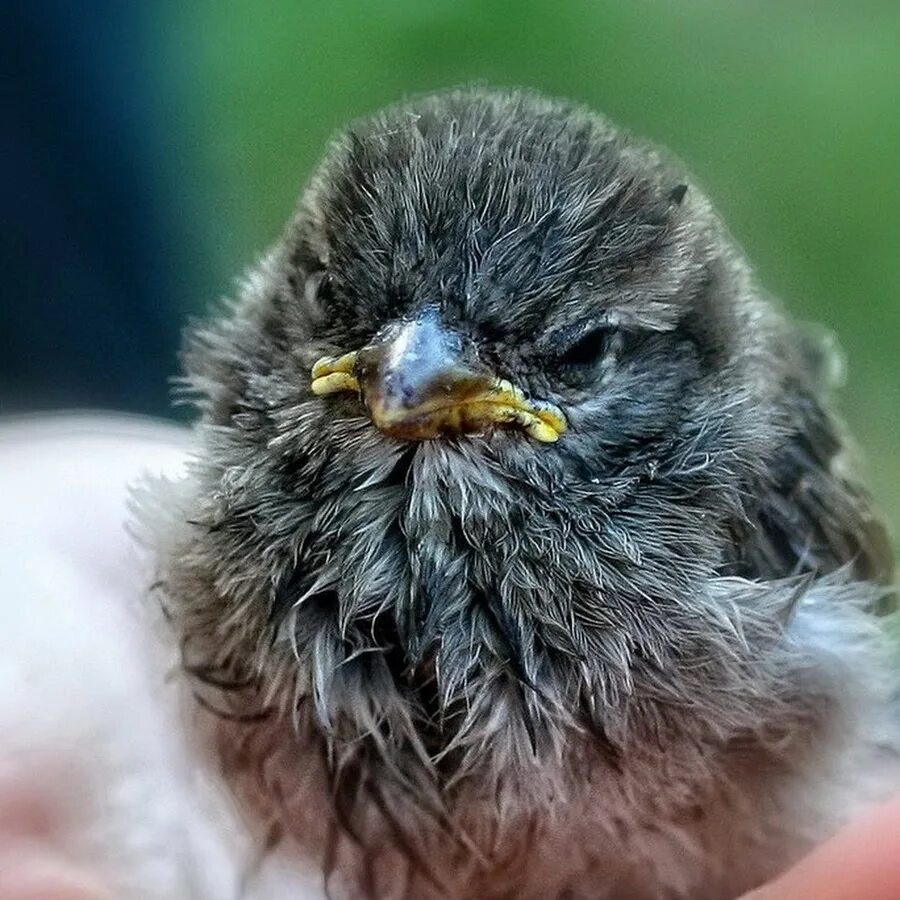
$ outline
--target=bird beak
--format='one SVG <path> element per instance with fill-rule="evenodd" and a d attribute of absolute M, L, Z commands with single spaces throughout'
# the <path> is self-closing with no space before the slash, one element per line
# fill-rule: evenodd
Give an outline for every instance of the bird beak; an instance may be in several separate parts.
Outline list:
<path fill-rule="evenodd" d="M 319 396 L 347 390 L 360 392 L 374 424 L 387 434 L 404 439 L 425 440 L 447 434 L 482 431 L 495 424 L 511 424 L 520 427 L 539 442 L 554 442 L 566 428 L 565 419 L 559 409 L 550 404 L 530 399 L 516 386 L 498 377 L 479 361 L 473 345 L 460 334 L 445 327 L 433 310 L 427 310 L 415 318 L 394 324 L 380 334 L 372 343 L 353 353 L 320 359 L 312 369 L 312 391 Z"/>

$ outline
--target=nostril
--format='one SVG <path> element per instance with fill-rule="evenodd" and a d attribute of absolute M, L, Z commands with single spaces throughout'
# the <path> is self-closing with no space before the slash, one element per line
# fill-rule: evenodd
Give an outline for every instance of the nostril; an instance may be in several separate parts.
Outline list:
<path fill-rule="evenodd" d="M 388 407 L 408 409 L 415 407 L 420 400 L 420 391 L 416 384 L 401 371 L 389 371 L 383 374 L 379 392 L 381 401 Z"/>
<path fill-rule="evenodd" d="M 405 378 L 401 376 L 399 390 L 399 395 L 404 406 L 409 407 L 415 406 L 418 400 L 416 388 Z"/>

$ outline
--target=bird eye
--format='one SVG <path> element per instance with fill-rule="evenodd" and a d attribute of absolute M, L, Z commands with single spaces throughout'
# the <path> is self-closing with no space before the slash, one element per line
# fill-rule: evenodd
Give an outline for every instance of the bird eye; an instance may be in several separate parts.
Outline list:
<path fill-rule="evenodd" d="M 318 271 L 309 275 L 306 279 L 303 290 L 303 305 L 308 315 L 315 321 L 323 321 L 325 317 L 325 305 L 330 299 L 330 281 L 325 271 Z"/>
<path fill-rule="evenodd" d="M 572 344 L 558 356 L 558 361 L 563 367 L 573 369 L 583 369 L 591 366 L 601 359 L 608 347 L 611 331 L 608 326 L 595 326 L 587 330 Z"/>

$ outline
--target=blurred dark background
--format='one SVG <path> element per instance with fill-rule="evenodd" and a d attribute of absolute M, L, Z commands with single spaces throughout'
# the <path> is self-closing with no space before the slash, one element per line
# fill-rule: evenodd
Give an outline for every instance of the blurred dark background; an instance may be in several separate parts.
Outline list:
<path fill-rule="evenodd" d="M 837 333 L 850 363 L 843 408 L 865 449 L 880 502 L 900 523 L 900 456 L 897 452 L 900 393 L 900 4 L 893 2 L 653 2 L 637 0 L 414 0 L 326 3 L 309 0 L 165 0 L 136 4 L 112 0 L 6 0 L 0 59 L 5 60 L 8 109 L 3 126 L 3 222 L 0 318 L 0 407 L 4 412 L 78 406 L 169 415 L 167 377 L 173 373 L 182 321 L 230 291 L 234 279 L 277 234 L 330 134 L 349 119 L 410 93 L 474 80 L 501 85 L 526 85 L 587 102 L 634 131 L 666 145 L 688 163 L 754 261 L 761 281 L 799 318 L 822 321 Z"/>

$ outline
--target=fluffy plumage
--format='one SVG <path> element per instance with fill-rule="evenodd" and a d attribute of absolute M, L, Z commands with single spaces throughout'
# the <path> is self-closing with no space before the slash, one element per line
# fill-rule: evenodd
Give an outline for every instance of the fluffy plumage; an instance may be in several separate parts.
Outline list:
<path fill-rule="evenodd" d="M 592 112 L 530 94 L 466 90 L 423 97 L 357 124 L 336 140 L 281 239 L 246 279 L 234 304 L 191 334 L 185 387 L 200 409 L 201 452 L 183 483 L 161 486 L 145 517 L 154 530 L 169 610 L 203 703 L 219 711 L 218 740 L 233 785 L 276 830 L 318 861 L 337 894 L 387 896 L 726 898 L 766 878 L 843 819 L 854 801 L 897 787 L 898 729 L 890 712 L 893 688 L 880 621 L 890 566 L 885 538 L 849 462 L 842 430 L 829 409 L 829 354 L 768 301 L 700 190 L 677 165 Z M 570 429 L 552 446 L 503 428 L 415 443 L 382 435 L 356 395 L 314 396 L 309 369 L 320 356 L 345 354 L 426 308 L 471 343 L 498 375 L 564 410 Z"/>

